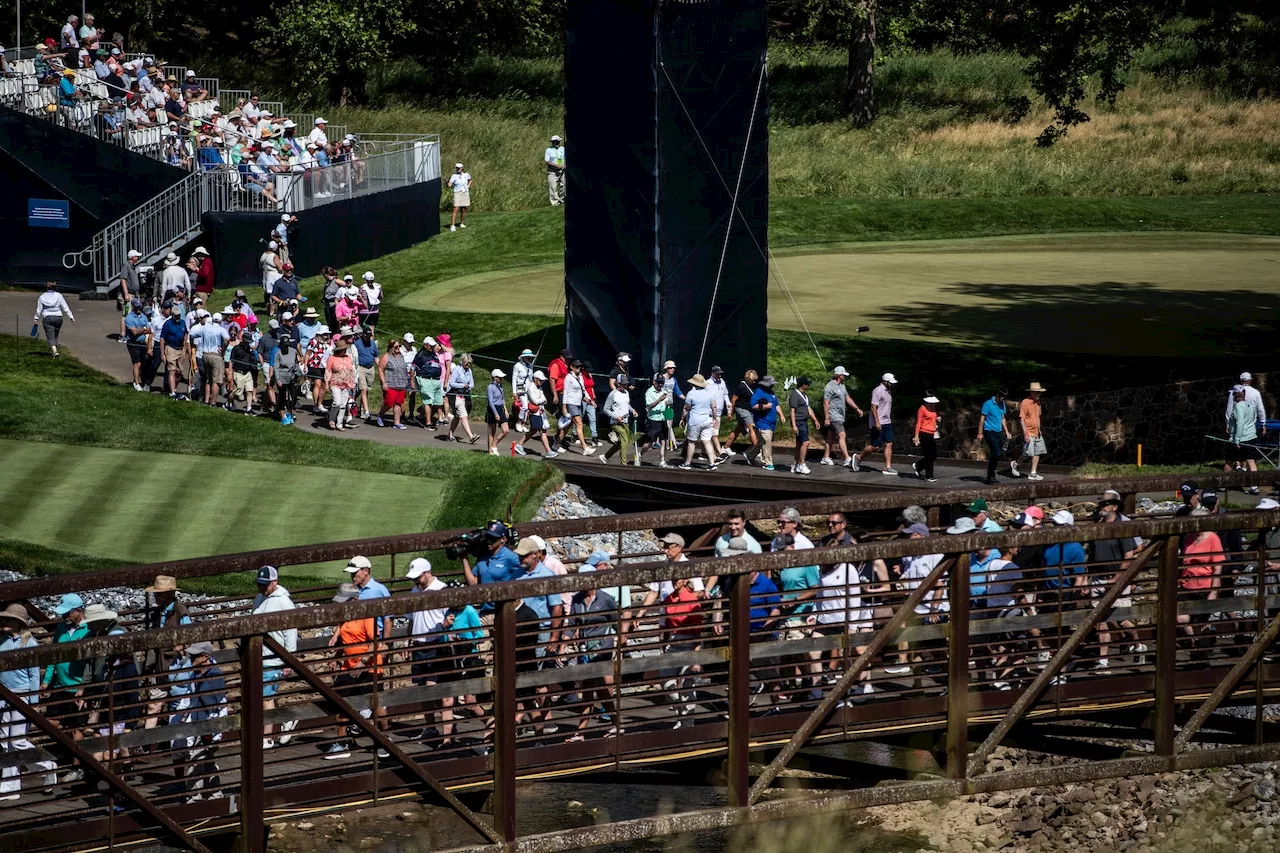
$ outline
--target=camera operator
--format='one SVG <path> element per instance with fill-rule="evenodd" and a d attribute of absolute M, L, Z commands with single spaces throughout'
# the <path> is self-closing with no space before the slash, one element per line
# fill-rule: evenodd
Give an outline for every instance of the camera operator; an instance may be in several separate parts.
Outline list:
<path fill-rule="evenodd" d="M 486 525 L 476 538 L 463 537 L 468 550 L 460 556 L 468 585 L 495 583 L 518 579 L 524 575 L 524 569 L 518 556 L 508 546 L 510 534 L 509 527 L 500 521 L 493 520 Z M 481 607 L 481 613 L 492 615 L 493 605 L 487 602 Z M 479 557 L 473 570 L 471 559 Z"/>

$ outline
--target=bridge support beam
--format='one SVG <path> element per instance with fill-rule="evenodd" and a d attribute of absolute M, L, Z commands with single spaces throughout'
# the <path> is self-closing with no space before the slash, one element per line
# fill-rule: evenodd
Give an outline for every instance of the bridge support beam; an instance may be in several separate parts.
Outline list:
<path fill-rule="evenodd" d="M 379 730 L 375 720 L 365 718 L 331 686 L 310 669 L 306 664 L 274 640 L 269 634 L 261 638 L 269 649 L 319 693 L 355 726 L 382 748 L 438 796 L 483 837 L 492 842 L 498 842 L 499 838 L 487 823 L 462 803 L 424 768 Z M 514 717 L 508 721 L 514 731 Z M 248 737 L 252 739 L 256 735 L 249 731 Z"/>
<path fill-rule="evenodd" d="M 728 754 L 726 771 L 729 805 L 735 807 L 750 806 L 751 794 L 749 770 L 749 758 L 750 716 L 749 712 L 751 669 L 750 662 L 750 575 L 736 575 L 731 578 L 732 585 L 729 594 L 729 632 L 730 648 L 728 698 L 729 709 L 728 730 Z"/>
<path fill-rule="evenodd" d="M 1175 751 L 1175 719 L 1176 713 L 1175 690 L 1177 644 L 1177 600 L 1179 565 L 1177 537 L 1166 537 L 1169 547 L 1163 549 L 1158 569 L 1157 590 L 1155 701 L 1154 712 L 1154 749 L 1157 756 L 1172 756 Z"/>
<path fill-rule="evenodd" d="M 517 678 L 516 645 L 516 601 L 504 601 L 497 605 L 492 642 L 494 650 L 494 700 L 493 712 L 495 732 L 493 762 L 493 818 L 499 839 L 510 845 L 517 840 L 516 811 L 516 684 Z"/>
<path fill-rule="evenodd" d="M 956 558 L 949 577 L 949 600 L 951 605 L 948 627 L 948 672 L 947 695 L 946 771 L 949 779 L 962 779 L 966 777 L 968 766 L 968 726 L 970 631 L 970 569 L 969 554 L 963 553 Z"/>
<path fill-rule="evenodd" d="M 263 743 L 264 721 L 263 688 L 263 642 L 261 636 L 251 636 L 242 641 L 239 648 L 241 683 L 241 774 L 239 804 L 241 823 L 241 842 L 240 853 L 265 853 L 267 840 L 264 816 L 264 764 Z"/>
<path fill-rule="evenodd" d="M 78 744 L 55 723 L 39 713 L 20 697 L 0 683 L 0 699 L 79 761 L 86 771 L 102 779 L 110 787 L 125 797 L 173 837 L 184 848 L 201 853 L 211 853 L 207 847 L 188 833 L 184 828 L 130 785 L 106 767 Z"/>
<path fill-rule="evenodd" d="M 1096 604 L 1086 620 L 1077 626 L 1073 633 L 1057 652 L 1046 667 L 1023 692 L 995 728 L 973 754 L 969 761 L 967 775 L 971 777 L 979 775 L 982 771 L 987 757 L 1031 707 L 1037 702 L 1048 685 L 1085 640 L 1097 624 L 1105 619 L 1124 590 L 1147 564 L 1158 547 L 1153 542 L 1114 578 L 1108 590 Z M 1176 552 L 1176 542 L 1166 539 L 1161 547 L 1166 550 L 1171 548 Z"/>

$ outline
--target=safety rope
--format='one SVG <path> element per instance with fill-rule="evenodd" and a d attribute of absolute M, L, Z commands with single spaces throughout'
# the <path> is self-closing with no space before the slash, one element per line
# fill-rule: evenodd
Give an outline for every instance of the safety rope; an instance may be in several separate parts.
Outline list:
<path fill-rule="evenodd" d="M 825 361 L 801 312 L 798 303 L 784 277 L 773 253 L 761 245 L 735 198 L 732 212 L 740 218 L 758 252 L 766 261 L 776 278 L 792 312 L 801 326 L 824 372 L 826 371 Z M 660 57 L 659 65 L 677 102 L 715 174 L 725 191 L 729 192 L 729 187 L 699 129 Z M 767 69 L 767 56 L 766 65 L 762 73 Z"/>

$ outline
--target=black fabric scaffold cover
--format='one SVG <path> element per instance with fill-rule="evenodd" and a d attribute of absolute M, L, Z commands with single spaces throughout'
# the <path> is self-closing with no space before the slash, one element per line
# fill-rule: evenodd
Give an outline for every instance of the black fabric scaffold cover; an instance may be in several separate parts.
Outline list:
<path fill-rule="evenodd" d="M 569 347 L 600 366 L 610 365 L 619 349 L 634 354 L 637 374 L 652 373 L 667 359 L 676 360 L 681 378 L 719 363 L 733 379 L 749 367 L 765 372 L 767 306 L 767 98 L 765 77 L 767 2 L 759 0 L 569 0 L 566 46 L 566 322 Z"/>

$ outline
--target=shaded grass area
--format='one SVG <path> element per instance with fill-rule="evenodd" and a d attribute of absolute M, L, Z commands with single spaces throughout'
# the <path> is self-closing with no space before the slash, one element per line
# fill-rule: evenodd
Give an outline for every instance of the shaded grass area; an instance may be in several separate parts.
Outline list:
<path fill-rule="evenodd" d="M 141 395 L 67 357 L 51 360 L 43 344 L 24 337 L 0 336 L 0 400 L 0 438 L 95 447 L 219 457 L 311 467 L 340 468 L 354 479 L 373 472 L 444 481 L 443 493 L 435 505 L 418 507 L 423 521 L 415 529 L 441 529 L 477 526 L 494 517 L 505 517 L 509 506 L 516 520 L 529 518 L 545 494 L 560 482 L 560 474 L 551 467 L 534 461 L 422 448 L 393 447 L 368 441 L 341 441 L 282 427 L 266 419 L 236 418 L 193 404 L 178 404 L 157 395 Z M 290 515 L 287 500 L 277 510 L 282 526 L 300 526 L 314 533 L 306 541 L 333 541 L 322 514 L 309 517 Z M 351 509 L 343 484 L 319 477 L 300 487 L 329 494 L 329 512 L 347 514 Z M 180 496 L 186 488 L 197 488 L 207 469 L 193 464 L 189 481 L 170 484 Z M 261 484 L 253 480 L 243 483 L 241 499 L 251 504 Z M 377 501 L 363 508 L 372 514 L 380 512 Z M 394 493 L 379 497 L 389 502 L 401 499 Z M 103 503 L 113 500 L 112 493 L 97 496 Z M 163 525 L 149 535 L 166 535 Z M 154 520 L 139 518 L 140 525 Z"/>
<path fill-rule="evenodd" d="M 1274 135 L 1280 102 L 1269 98 L 1246 99 L 1201 87 L 1193 80 L 1154 73 L 1162 64 L 1139 61 L 1115 105 L 1085 102 L 1092 119 L 1050 149 L 1036 148 L 1034 139 L 1051 119 L 1051 112 L 1030 88 L 1020 56 L 998 53 L 955 54 L 945 51 L 888 55 L 877 64 L 876 93 L 880 116 L 868 127 L 855 127 L 842 113 L 847 57 L 842 51 L 774 43 L 770 51 L 770 189 L 773 196 L 903 198 L 995 198 L 1029 196 L 1141 196 L 1220 194 L 1280 190 L 1280 146 Z M 335 119 L 363 131 L 441 132 L 446 163 L 462 160 L 477 180 L 472 196 L 476 211 L 518 210 L 547 204 L 541 154 L 551 133 L 564 132 L 563 69 L 558 59 L 480 59 L 470 68 L 433 87 L 404 62 L 383 69 L 381 109 L 333 109 Z M 574 140 L 565 140 L 572 158 Z"/>

